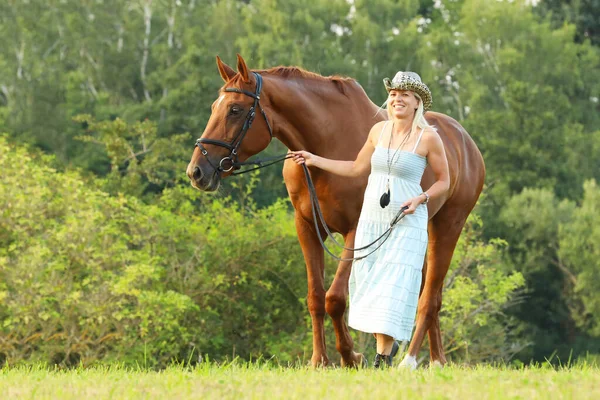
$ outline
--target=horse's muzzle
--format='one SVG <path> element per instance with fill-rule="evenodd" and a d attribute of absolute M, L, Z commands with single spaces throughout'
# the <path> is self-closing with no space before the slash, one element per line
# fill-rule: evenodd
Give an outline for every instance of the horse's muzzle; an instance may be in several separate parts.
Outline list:
<path fill-rule="evenodd" d="M 220 184 L 219 176 L 214 170 L 212 174 L 204 171 L 197 165 L 190 163 L 187 168 L 186 173 L 190 180 L 193 187 L 199 190 L 208 192 L 212 192 L 217 190 Z"/>

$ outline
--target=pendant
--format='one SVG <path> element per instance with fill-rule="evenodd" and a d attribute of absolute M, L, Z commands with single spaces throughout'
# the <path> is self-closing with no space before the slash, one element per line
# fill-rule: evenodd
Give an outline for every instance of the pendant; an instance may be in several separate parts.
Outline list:
<path fill-rule="evenodd" d="M 389 181 L 386 186 L 387 190 L 387 191 L 382 194 L 380 198 L 380 204 L 381 208 L 384 208 L 389 205 L 391 197 L 389 185 Z"/>
<path fill-rule="evenodd" d="M 380 204 L 381 208 L 384 208 L 389 205 L 390 201 L 390 192 L 388 189 L 388 191 L 382 194 L 380 200 Z"/>

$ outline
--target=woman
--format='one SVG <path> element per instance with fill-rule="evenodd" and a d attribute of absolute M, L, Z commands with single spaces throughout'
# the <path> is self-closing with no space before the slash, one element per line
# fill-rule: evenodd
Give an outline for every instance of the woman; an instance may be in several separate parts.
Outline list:
<path fill-rule="evenodd" d="M 393 80 L 383 79 L 388 94 L 387 105 L 389 120 L 376 123 L 371 129 L 367 140 L 355 161 L 330 160 L 304 151 L 291 152 L 296 163 L 319 168 L 345 177 L 355 177 L 370 173 L 355 237 L 355 247 L 360 247 L 371 242 L 387 230 L 392 219 L 403 206 L 409 207 L 404 212 L 405 216 L 395 227 L 390 237 L 380 249 L 364 259 L 354 262 L 349 283 L 350 304 L 349 313 L 349 325 L 355 329 L 375 334 L 377 342 L 377 354 L 373 366 L 390 365 L 398 348 L 397 341 L 410 340 L 415 319 L 422 274 L 422 269 L 427 246 L 428 201 L 442 196 L 449 188 L 448 165 L 442 141 L 434 128 L 428 124 L 423 114 L 432 104 L 431 92 L 417 73 L 400 71 L 396 74 Z M 420 185 L 421 177 L 428 164 L 436 176 L 436 182 L 424 192 Z M 356 252 L 355 256 L 366 254 L 369 250 Z M 414 364 L 414 360 L 406 359 L 402 363 Z"/>

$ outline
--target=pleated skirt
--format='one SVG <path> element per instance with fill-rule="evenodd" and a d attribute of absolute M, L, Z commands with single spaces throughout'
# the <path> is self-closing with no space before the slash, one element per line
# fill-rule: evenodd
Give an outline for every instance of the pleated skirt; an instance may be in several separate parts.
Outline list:
<path fill-rule="evenodd" d="M 353 328 L 367 333 L 383 333 L 401 341 L 410 341 L 414 325 L 422 276 L 422 270 L 428 242 L 427 225 L 428 221 L 427 206 L 421 205 L 414 214 L 405 216 L 394 228 L 390 237 L 381 248 L 369 256 L 353 263 L 349 284 L 350 303 L 348 324 Z M 379 204 L 379 198 L 385 189 L 388 177 L 382 174 L 371 174 L 357 229 L 355 247 L 360 247 L 373 241 L 387 230 L 390 222 L 404 201 L 419 195 L 422 191 L 419 184 L 396 177 L 392 177 L 392 200 L 389 206 L 382 210 Z M 373 248 L 355 252 L 355 257 L 365 255 Z"/>

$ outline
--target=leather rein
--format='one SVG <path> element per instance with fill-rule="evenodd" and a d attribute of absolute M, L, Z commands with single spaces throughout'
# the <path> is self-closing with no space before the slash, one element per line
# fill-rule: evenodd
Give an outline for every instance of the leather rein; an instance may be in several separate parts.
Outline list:
<path fill-rule="evenodd" d="M 260 95 L 262 87 L 262 78 L 260 74 L 253 72 L 256 79 L 256 92 L 254 93 L 245 90 L 234 88 L 225 88 L 224 92 L 233 92 L 243 94 L 253 98 L 254 102 L 248 113 L 241 129 L 231 142 L 202 138 L 197 139 L 194 147 L 198 147 L 209 163 L 218 173 L 234 171 L 231 175 L 238 175 L 260 169 L 291 158 L 290 153 L 266 159 L 242 162 L 238 162 L 238 151 L 255 118 L 257 109 L 259 109 L 267 125 L 271 140 L 273 136 L 272 128 L 260 103 Z M 310 197 L 315 230 L 321 245 L 328 254 L 339 261 L 356 261 L 367 257 L 379 249 L 387 240 L 396 224 L 405 216 L 404 212 L 408 207 L 401 208 L 392 220 L 388 229 L 380 236 L 372 242 L 359 248 L 349 248 L 338 242 L 328 227 L 323 216 L 317 196 L 314 184 L 307 166 L 302 164 Z M 328 237 L 340 248 L 347 251 L 361 251 L 377 245 L 373 250 L 366 254 L 358 257 L 342 258 L 332 253 L 325 243 L 318 225 L 319 220 Z M 210 144 L 229 149 L 229 155 L 221 159 L 218 166 L 213 165 L 208 156 L 208 152 L 203 144 Z M 246 165 L 255 165 L 255 167 L 240 171 L 236 171 Z"/>

